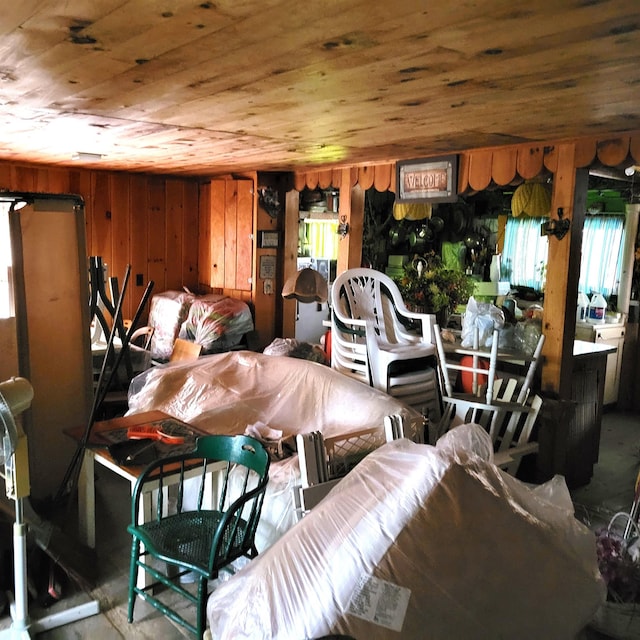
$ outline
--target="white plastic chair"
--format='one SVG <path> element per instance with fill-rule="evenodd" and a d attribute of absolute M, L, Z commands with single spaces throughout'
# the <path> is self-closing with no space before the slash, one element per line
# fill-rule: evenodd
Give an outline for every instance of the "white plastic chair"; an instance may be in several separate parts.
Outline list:
<path fill-rule="evenodd" d="M 372 269 L 360 268 L 348 270 L 338 276 L 333 284 L 331 293 L 332 307 L 332 368 L 396 397 L 413 406 L 435 409 L 437 404 L 439 416 L 439 400 L 436 370 L 435 346 L 433 340 L 434 315 L 411 312 L 406 308 L 396 284 L 387 275 Z"/>

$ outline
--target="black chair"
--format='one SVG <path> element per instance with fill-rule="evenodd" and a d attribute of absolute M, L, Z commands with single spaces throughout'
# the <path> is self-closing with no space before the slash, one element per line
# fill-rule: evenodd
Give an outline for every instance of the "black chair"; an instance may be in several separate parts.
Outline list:
<path fill-rule="evenodd" d="M 133 622 L 134 605 L 137 595 L 200 639 L 206 627 L 206 603 L 209 592 L 208 581 L 214 580 L 222 569 L 231 569 L 231 563 L 242 556 L 253 559 L 258 553 L 254 541 L 268 480 L 269 457 L 261 443 L 251 437 L 214 435 L 198 438 L 195 450 L 157 460 L 147 467 L 136 483 L 132 500 L 132 524 L 127 527 L 133 538 L 132 542 L 129 587 L 128 622 Z M 158 491 L 155 519 L 141 523 L 139 503 L 143 491 L 149 491 L 150 486 Z M 174 591 L 196 606 L 195 624 L 185 619 L 176 609 Z M 216 507 L 209 508 L 206 503 L 207 474 L 212 474 L 218 498 Z M 144 587 L 135 583 L 140 568 L 153 577 L 154 583 Z M 176 506 L 169 509 L 167 497 L 169 493 L 176 498 Z M 186 581 L 194 577 L 198 587 L 189 591 Z"/>

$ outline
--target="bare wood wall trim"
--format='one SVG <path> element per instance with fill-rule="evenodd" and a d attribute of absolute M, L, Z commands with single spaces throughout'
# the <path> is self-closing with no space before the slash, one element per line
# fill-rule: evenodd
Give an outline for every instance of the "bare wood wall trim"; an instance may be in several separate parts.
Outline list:
<path fill-rule="evenodd" d="M 504 186 L 536 177 L 545 170 L 555 173 L 557 169 L 559 145 L 570 143 L 576 145 L 575 168 L 585 168 L 596 162 L 611 167 L 619 166 L 628 159 L 640 163 L 640 131 L 622 134 L 613 134 L 607 137 L 595 136 L 572 141 L 553 141 L 465 151 L 459 154 L 458 187 L 460 193 L 484 190 L 493 185 Z M 373 164 L 350 168 L 351 187 L 358 185 L 365 190 L 374 186 L 379 191 L 395 191 L 395 161 L 382 164 Z M 301 192 L 304 188 L 313 189 L 340 188 L 344 178 L 344 171 L 340 169 L 330 169 L 296 173 L 294 177 L 294 188 Z"/>

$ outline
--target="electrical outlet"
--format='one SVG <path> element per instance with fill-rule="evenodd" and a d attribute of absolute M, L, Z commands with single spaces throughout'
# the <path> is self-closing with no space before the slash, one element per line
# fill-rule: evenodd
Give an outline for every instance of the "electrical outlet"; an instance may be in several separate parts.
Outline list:
<path fill-rule="evenodd" d="M 264 282 L 263 287 L 263 291 L 265 295 L 269 295 L 273 294 L 273 281 L 270 279 L 266 279 Z"/>

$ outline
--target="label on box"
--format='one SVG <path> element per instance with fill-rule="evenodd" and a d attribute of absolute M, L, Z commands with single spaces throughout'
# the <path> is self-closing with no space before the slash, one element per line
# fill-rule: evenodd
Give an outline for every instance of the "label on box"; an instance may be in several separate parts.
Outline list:
<path fill-rule="evenodd" d="M 397 632 L 401 631 L 409 601 L 411 593 L 410 589 L 373 577 L 363 576 L 356 587 L 349 606 L 349 613 L 357 617 Z"/>

